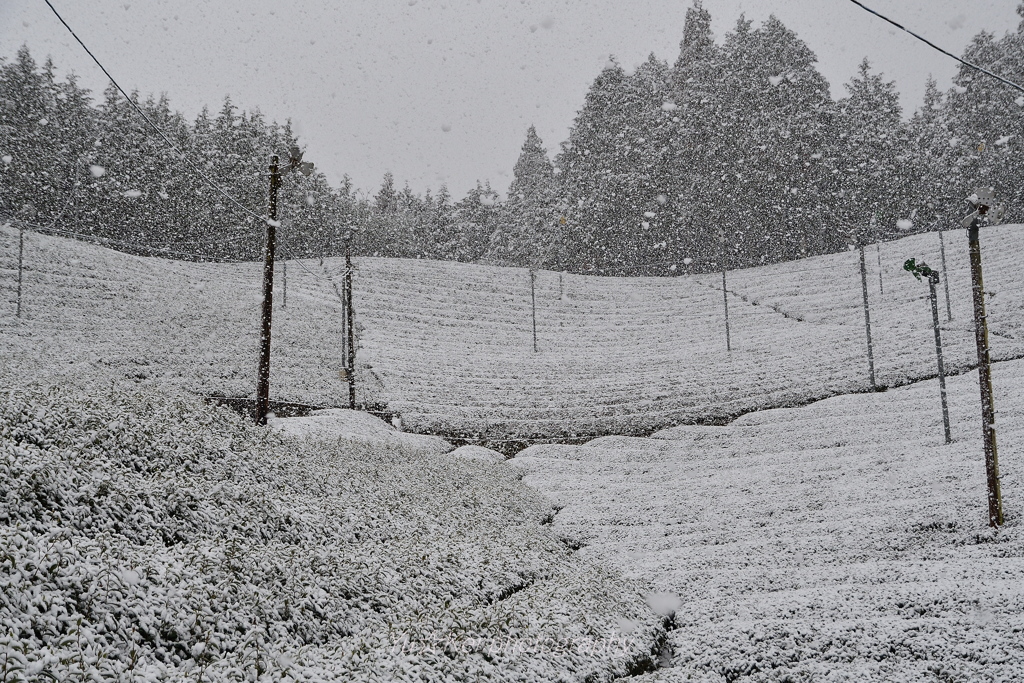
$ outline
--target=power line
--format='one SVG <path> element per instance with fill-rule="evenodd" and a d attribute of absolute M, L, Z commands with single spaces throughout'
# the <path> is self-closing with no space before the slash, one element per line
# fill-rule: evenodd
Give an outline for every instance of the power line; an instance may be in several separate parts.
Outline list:
<path fill-rule="evenodd" d="M 207 184 L 248 215 L 261 221 L 266 219 L 249 209 L 229 194 L 205 174 L 199 166 L 189 159 L 131 98 L 78 36 L 58 12 L 49 0 L 44 0 L 54 14 L 118 90 L 124 97 L 129 104 L 164 141 L 168 146 L 178 154 L 182 161 L 191 167 Z"/>
<path fill-rule="evenodd" d="M 968 67 L 976 70 L 1000 81 L 1024 93 L 1024 87 L 1016 83 L 998 75 L 980 66 L 967 61 L 940 47 L 918 34 L 908 29 L 902 25 L 877 11 L 868 7 L 858 0 L 849 0 L 854 4 L 860 7 L 866 11 L 880 18 L 928 45 L 934 49 Z"/>

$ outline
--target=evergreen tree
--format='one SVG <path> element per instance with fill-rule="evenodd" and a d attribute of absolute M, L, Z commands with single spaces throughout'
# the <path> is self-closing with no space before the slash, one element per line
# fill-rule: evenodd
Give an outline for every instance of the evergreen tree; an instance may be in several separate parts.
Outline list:
<path fill-rule="evenodd" d="M 962 66 L 947 97 L 945 119 L 949 129 L 954 195 L 965 196 L 977 185 L 993 185 L 1008 207 L 1007 219 L 1017 221 L 1024 212 L 1024 163 L 1021 152 L 1024 147 L 1024 99 L 1019 92 L 966 66 Z M 965 51 L 964 58 L 1014 82 L 1024 82 L 1024 21 L 1016 31 L 997 40 L 993 34 L 983 32 L 976 36 Z M 1024 18 L 1024 3 L 1016 10 Z"/>
<path fill-rule="evenodd" d="M 491 188 L 489 182 L 482 184 L 478 180 L 475 187 L 469 191 L 463 199 L 455 204 L 453 213 L 454 229 L 456 235 L 454 248 L 456 260 L 466 262 L 477 262 L 484 258 L 489 245 L 489 238 L 495 232 L 501 205 L 496 194 Z"/>
<path fill-rule="evenodd" d="M 556 241 L 555 192 L 553 166 L 533 125 L 531 125 L 514 168 L 512 181 L 506 200 L 498 213 L 498 227 L 489 239 L 488 260 L 511 265 L 534 267 L 553 267 L 557 265 Z"/>
<path fill-rule="evenodd" d="M 885 81 L 881 74 L 871 74 L 870 64 L 864 59 L 857 73 L 846 86 L 849 95 L 838 103 L 835 124 L 840 153 L 838 175 L 841 193 L 837 208 L 837 217 L 862 241 L 884 240 L 896 234 L 898 221 L 908 219 L 912 209 L 912 191 L 916 183 L 911 176 L 913 166 L 909 152 L 909 136 L 901 117 L 898 94 L 893 83 Z"/>
<path fill-rule="evenodd" d="M 433 201 L 424 201 L 426 211 L 424 228 L 426 249 L 425 257 L 443 260 L 456 260 L 458 251 L 458 233 L 454 215 L 455 211 L 450 194 L 446 186 L 442 185 Z"/>
<path fill-rule="evenodd" d="M 57 89 L 52 79 L 52 65 L 47 64 L 46 73 L 42 73 L 24 45 L 11 64 L 0 63 L 0 146 L 0 155 L 11 159 L 0 163 L 4 190 L 0 195 L 0 211 L 7 215 L 37 222 L 49 222 L 59 211 L 74 179 L 73 174 L 74 162 L 79 146 L 74 140 L 65 140 L 57 112 Z"/>
<path fill-rule="evenodd" d="M 912 117 L 908 127 L 910 143 L 912 171 L 915 181 L 911 206 L 918 229 L 938 228 L 945 229 L 955 222 L 958 205 L 951 205 L 944 197 L 955 196 L 958 190 L 953 172 L 955 165 L 952 148 L 949 143 L 953 136 L 948 127 L 945 99 L 933 78 L 929 77 L 922 106 Z"/>

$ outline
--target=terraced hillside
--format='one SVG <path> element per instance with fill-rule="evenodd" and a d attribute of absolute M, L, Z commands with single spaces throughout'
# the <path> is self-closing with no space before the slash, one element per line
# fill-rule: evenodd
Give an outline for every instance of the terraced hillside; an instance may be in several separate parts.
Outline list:
<path fill-rule="evenodd" d="M 39 377 L 55 376 L 74 381 L 78 367 L 87 363 L 90 376 L 97 370 L 139 381 L 177 385 L 200 394 L 254 396 L 260 314 L 261 266 L 254 263 L 232 264 L 200 263 L 134 256 L 76 240 L 26 233 L 23 316 L 16 319 L 17 231 L 0 227 L 0 344 L 5 362 L 23 366 Z M 283 270 L 278 269 L 271 375 L 273 398 L 319 404 L 337 404 L 344 387 L 338 373 L 341 368 L 341 303 L 325 270 L 316 260 L 287 267 L 287 300 L 284 296 Z M 365 378 L 363 386 L 373 388 L 372 378 Z"/>
<path fill-rule="evenodd" d="M 857 253 L 851 252 L 729 273 L 732 350 L 726 352 L 720 277 L 606 278 L 539 272 L 536 279 L 537 351 L 533 350 L 530 279 L 526 270 L 440 262 L 367 258 L 356 260 L 355 293 L 359 338 L 358 400 L 385 403 L 402 414 L 406 429 L 502 438 L 650 432 L 673 424 L 722 419 L 755 409 L 798 404 L 835 394 L 867 390 L 868 379 Z M 26 251 L 25 318 L 13 318 L 17 233 L 0 228 L 0 346 L 9 362 L 32 365 L 40 375 L 68 373 L 80 362 L 104 367 L 116 376 L 181 385 L 200 394 L 253 395 L 261 276 L 257 264 L 200 264 L 132 256 L 75 241 L 31 234 Z M 340 301 L 334 285 L 344 266 L 340 258 L 289 264 L 287 305 L 282 308 L 283 281 L 279 270 L 271 389 L 275 399 L 330 405 L 342 404 Z M 868 268 L 879 383 L 892 386 L 935 373 L 927 288 L 900 268 L 911 255 L 938 267 L 938 238 L 930 233 L 882 245 L 881 285 L 874 248 L 869 249 Z M 995 358 L 1024 356 L 1024 314 L 1016 298 L 1024 283 L 1012 256 L 1024 247 L 1024 234 L 1016 225 L 986 229 L 983 236 Z M 968 367 L 974 358 L 964 234 L 946 233 L 953 320 L 943 325 L 948 358 L 954 370 Z"/>
<path fill-rule="evenodd" d="M 750 413 L 725 426 L 678 426 L 646 438 L 604 437 L 582 446 L 536 445 L 508 461 L 526 473 L 525 481 L 561 506 L 553 528 L 586 542 L 581 555 L 653 584 L 675 611 L 670 667 L 635 679 L 639 682 L 712 681 L 1024 681 L 1024 595 L 1019 578 L 1024 570 L 1024 456 L 1024 359 L 995 364 L 994 377 L 1006 525 L 995 532 L 988 525 L 976 372 L 952 378 L 950 388 L 954 443 L 945 445 L 935 379 L 886 392 L 834 397 L 806 407 Z"/>
<path fill-rule="evenodd" d="M 356 289 L 364 353 L 383 381 L 389 401 L 416 428 L 450 433 L 462 430 L 494 435 L 642 434 L 673 424 L 722 418 L 761 408 L 799 404 L 825 396 L 867 390 L 869 384 L 858 253 L 851 252 L 728 273 L 732 351 L 726 350 L 720 276 L 664 278 L 602 278 L 539 272 L 536 283 L 538 352 L 533 352 L 530 280 L 528 271 L 415 261 L 361 260 Z M 917 257 L 939 267 L 939 238 L 932 234 L 911 237 L 882 246 L 882 294 L 875 248 L 869 249 L 867 258 L 878 383 L 895 386 L 936 372 L 927 287 L 901 269 L 906 258 Z M 994 355 L 1002 359 L 1024 354 L 1019 332 L 1024 316 L 1014 292 L 1024 286 L 1012 256 L 1024 243 L 1024 234 L 1013 226 L 987 229 L 984 239 Z M 953 321 L 943 325 L 947 360 L 954 370 L 968 368 L 975 357 L 965 236 L 962 230 L 946 234 Z"/>

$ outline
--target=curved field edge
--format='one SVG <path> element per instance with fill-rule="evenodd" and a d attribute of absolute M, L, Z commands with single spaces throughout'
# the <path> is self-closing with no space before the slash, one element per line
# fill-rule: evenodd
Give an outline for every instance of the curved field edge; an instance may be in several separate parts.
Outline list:
<path fill-rule="evenodd" d="M 604 437 L 582 446 L 538 445 L 508 461 L 526 474 L 524 480 L 562 506 L 553 528 L 587 542 L 580 555 L 605 563 L 678 598 L 669 641 L 672 651 L 671 666 L 637 679 L 643 681 L 769 682 L 798 681 L 1015 681 L 1024 679 L 1024 595 L 1019 578 L 1024 570 L 1024 466 L 1024 360 L 997 363 L 993 369 L 1005 526 L 995 531 L 987 525 L 986 467 L 983 459 L 976 372 L 952 377 L 948 384 L 953 443 L 944 443 L 938 381 L 927 381 L 881 393 L 839 396 L 804 407 L 753 412 L 725 426 L 679 426 L 646 438 Z"/>
<path fill-rule="evenodd" d="M 496 445 L 504 439 L 570 439 L 607 434 L 645 434 L 677 424 L 721 423 L 753 410 L 796 405 L 869 388 L 858 254 L 847 252 L 728 273 L 732 351 L 726 351 L 719 277 L 606 278 L 539 271 L 536 281 L 538 351 L 533 352 L 530 278 L 527 270 L 419 260 L 357 258 L 354 278 L 357 340 L 357 402 L 400 412 L 405 429 Z M 31 234 L 26 239 L 23 318 L 14 318 L 17 234 L 0 228 L 0 352 L 34 376 L 60 381 L 98 372 L 144 385 L 177 386 L 202 395 L 253 396 L 259 324 L 259 264 L 201 264 L 133 256 L 67 239 Z M 289 262 L 287 306 L 282 286 L 276 295 L 271 372 L 272 399 L 317 405 L 347 405 L 347 388 L 341 377 L 341 304 L 334 286 L 342 260 Z M 927 287 L 901 269 L 908 256 L 940 264 L 938 237 L 930 232 L 869 248 L 868 278 L 878 384 L 892 387 L 934 375 L 935 363 Z M 1024 248 L 1024 233 L 1017 225 L 986 228 L 982 237 L 994 358 L 1007 359 L 1024 356 L 1024 314 L 1017 294 L 1024 286 L 1013 255 Z M 968 268 L 963 230 L 945 235 L 952 320 L 942 322 L 947 367 L 964 370 L 975 361 Z"/>
<path fill-rule="evenodd" d="M 664 636 L 663 621 L 646 606 L 643 585 L 582 560 L 548 525 L 553 509 L 504 463 L 456 459 L 437 448 L 309 436 L 300 438 L 247 424 L 236 414 L 175 392 L 98 383 L 86 388 L 19 386 L 0 392 L 0 625 L 0 669 L 4 680 L 283 680 L 344 681 L 424 680 L 557 681 L 569 671 L 586 680 L 605 681 L 650 667 L 652 649 Z"/>

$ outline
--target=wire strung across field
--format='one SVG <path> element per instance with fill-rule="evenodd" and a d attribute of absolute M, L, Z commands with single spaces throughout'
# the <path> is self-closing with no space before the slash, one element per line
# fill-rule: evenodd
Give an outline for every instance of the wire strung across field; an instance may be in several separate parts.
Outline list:
<path fill-rule="evenodd" d="M 939 52 L 972 69 L 989 76 L 1021 92 L 1024 92 L 1024 87 L 995 73 L 976 64 L 969 62 L 946 50 L 940 47 L 934 43 L 892 19 L 875 10 L 868 7 L 858 0 L 849 0 L 854 4 L 905 32 Z"/>
<path fill-rule="evenodd" d="M 790 269 L 785 269 L 785 264 L 780 264 L 784 269 L 773 272 L 769 270 L 758 272 L 750 271 L 751 278 L 742 277 L 736 279 L 735 284 L 731 282 L 730 294 L 742 298 L 753 305 L 762 305 L 766 310 L 757 312 L 770 316 L 772 308 L 778 313 L 783 313 L 778 307 L 786 307 L 786 301 L 793 297 L 792 301 L 802 301 L 804 306 L 816 306 L 813 302 L 822 298 L 811 291 L 809 300 L 801 285 L 810 285 L 799 278 L 788 278 L 788 276 L 811 272 L 833 271 L 837 274 L 854 275 L 857 264 L 842 252 L 829 257 L 837 263 Z M 708 305 L 706 296 L 701 298 L 700 306 L 705 307 L 705 312 L 686 311 L 684 307 L 672 310 L 671 306 L 663 307 L 657 304 L 665 295 L 666 290 L 659 287 L 655 290 L 647 290 L 643 285 L 632 293 L 625 290 L 619 291 L 620 296 L 613 294 L 611 299 L 606 298 L 610 292 L 604 290 L 606 285 L 602 284 L 593 294 L 597 296 L 589 298 L 585 295 L 575 300 L 585 304 L 580 312 L 585 316 L 594 316 L 594 324 L 605 325 L 609 319 L 627 321 L 637 312 L 633 303 L 637 301 L 637 296 L 645 291 L 656 296 L 645 304 L 642 319 L 647 321 L 645 329 L 651 334 L 659 335 L 659 330 L 665 330 L 661 323 L 679 320 L 702 320 L 711 325 L 722 316 L 721 306 L 716 310 L 711 309 Z M 483 435 L 475 436 L 461 436 L 450 432 L 447 436 L 470 443 L 517 444 L 539 444 L 562 443 L 572 439 L 583 439 L 587 436 L 573 437 L 566 434 L 554 437 L 540 435 L 525 437 L 506 436 L 499 431 L 493 439 Z M 522 302 L 516 298 L 521 292 L 510 298 L 511 293 L 503 289 L 508 286 L 515 288 L 521 275 L 506 269 L 503 275 L 497 271 L 487 275 L 499 289 L 494 293 L 499 294 L 504 306 L 511 306 L 510 310 L 522 311 L 523 306 L 529 306 L 529 301 Z M 909 326 L 902 321 L 907 318 L 905 314 L 892 320 L 898 325 L 889 332 L 885 326 L 886 317 L 890 311 L 885 306 L 906 305 L 906 301 L 889 301 L 884 303 L 878 313 L 872 312 L 873 317 L 879 314 L 884 324 L 875 334 L 884 340 L 886 334 L 892 334 L 890 342 L 883 342 L 890 345 L 897 339 L 904 340 Z M 60 236 L 65 236 L 94 241 L 110 246 L 120 244 L 155 250 L 159 248 L 136 244 L 129 241 L 117 240 L 50 227 L 49 233 Z M 838 302 L 834 297 L 828 307 L 833 311 L 832 320 L 808 319 L 803 311 L 784 313 L 788 317 L 795 317 L 802 321 L 826 324 L 840 322 L 835 316 L 840 316 L 844 321 L 849 313 L 844 313 L 839 309 L 848 308 L 849 302 L 837 307 Z M 317 273 L 312 264 L 307 264 L 301 259 L 296 259 L 301 269 L 313 279 L 323 282 L 329 281 L 335 268 L 331 268 L 329 264 L 322 263 L 325 273 Z M 395 284 L 392 278 L 386 278 L 390 284 L 370 296 L 383 296 L 389 300 L 394 295 L 403 296 L 401 283 Z M 433 309 L 428 310 L 422 307 L 411 310 L 410 314 L 418 316 L 418 322 L 428 324 L 439 309 L 436 305 Z M 697 283 L 701 279 L 708 281 L 701 284 L 714 291 L 721 292 L 720 283 L 713 282 L 716 274 L 712 273 L 700 278 L 683 278 Z M 990 281 L 988 290 L 1007 294 L 1016 293 L 1024 288 L 1015 284 L 1005 288 L 995 287 Z M 765 320 L 760 316 L 751 316 L 757 309 L 741 306 L 737 312 L 742 311 L 737 319 Z M 178 254 L 185 257 L 214 259 L 208 255 L 176 251 L 169 249 L 162 250 L 164 255 Z M 910 288 L 911 278 L 906 277 L 907 287 L 894 286 L 893 292 L 902 291 L 906 294 L 913 294 L 912 299 L 918 298 L 916 288 Z M 446 294 L 448 290 L 439 284 L 445 279 L 440 277 L 437 282 L 441 298 L 435 299 L 439 302 L 446 301 L 443 297 L 460 296 L 457 292 Z M 377 265 L 371 265 L 373 260 L 359 263 L 364 273 L 368 270 L 367 278 L 372 279 Z M 538 299 L 538 311 L 553 310 L 551 299 Z M 34 228 L 46 228 L 44 226 L 17 219 L 11 219 L 16 223 Z M 837 283 L 828 287 L 834 294 L 847 291 Z M 396 320 L 403 318 L 405 309 L 400 306 L 400 310 L 392 312 Z M 917 252 L 921 251 L 921 246 L 930 243 L 925 240 L 916 242 L 913 251 Z M 890 271 L 891 275 L 896 269 L 888 262 L 882 272 Z M 1005 268 L 1005 264 L 996 268 L 994 274 L 1000 274 Z M 952 341 L 955 349 L 963 346 L 962 341 Z M 338 275 L 344 275 L 347 268 L 343 265 L 338 271 Z M 998 313 L 999 317 L 1003 317 L 1012 312 L 1004 310 Z M 402 371 L 389 373 L 395 377 L 402 377 Z M 751 299 L 744 296 L 743 289 L 754 288 L 747 294 Z M 467 305 L 476 307 L 476 301 L 467 301 Z M 591 324 L 585 320 L 584 328 L 591 329 Z M 415 415 L 415 408 L 410 407 L 403 410 L 411 410 L 410 414 Z M 628 288 L 632 286 L 624 279 L 622 284 Z M 873 260 L 869 265 L 874 276 L 874 265 Z M 924 250 L 927 257 L 930 253 L 929 246 Z M 600 303 L 605 301 L 611 304 L 610 308 Z M 756 321 L 753 325 L 758 327 L 764 324 Z M 591 312 L 590 305 L 599 306 Z M 379 391 L 387 391 L 382 384 Z M 652 278 L 647 278 L 647 282 L 652 282 Z M 550 293 L 550 288 L 542 290 Z M 904 274 L 896 273 L 902 278 Z M 489 307 L 494 308 L 493 301 Z M 613 286 L 619 288 L 618 283 Z M 368 292 L 373 292 L 372 287 Z M 859 286 L 857 292 L 859 298 Z M 792 304 L 798 306 L 802 304 Z M 892 352 L 891 347 L 888 352 Z"/>
<path fill-rule="evenodd" d="M 206 183 L 247 215 L 262 222 L 267 220 L 267 216 L 262 216 L 251 210 L 231 195 L 213 180 L 207 176 L 205 172 L 182 151 L 174 143 L 166 133 L 158 127 L 127 93 L 93 53 L 77 35 L 49 0 L 44 0 L 54 14 L 63 25 L 103 72 L 134 110 L 160 137 L 166 145 Z"/>

